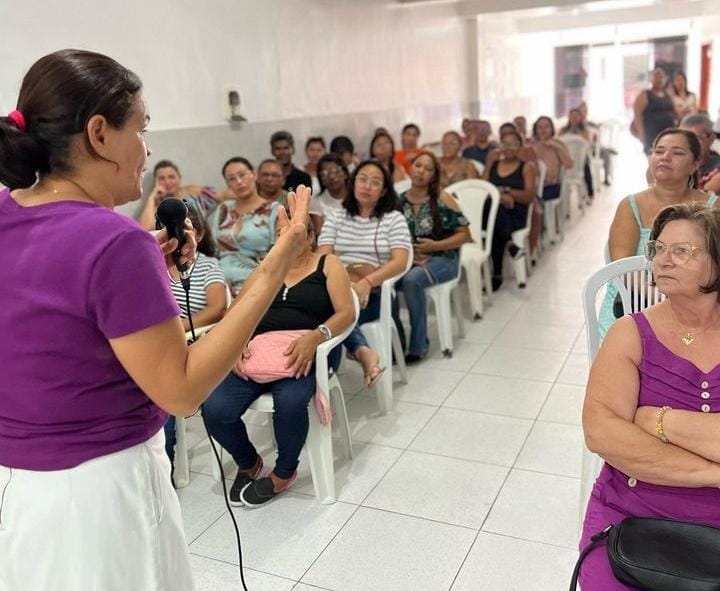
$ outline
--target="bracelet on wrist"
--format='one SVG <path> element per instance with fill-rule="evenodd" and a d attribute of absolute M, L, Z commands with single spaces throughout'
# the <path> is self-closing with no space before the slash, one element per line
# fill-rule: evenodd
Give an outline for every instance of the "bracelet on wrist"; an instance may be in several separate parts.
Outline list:
<path fill-rule="evenodd" d="M 666 435 L 665 436 L 663 421 L 666 414 L 669 410 L 672 410 L 672 407 L 668 406 L 664 406 L 659 409 L 656 420 L 656 432 L 659 439 L 664 443 L 670 443 Z"/>

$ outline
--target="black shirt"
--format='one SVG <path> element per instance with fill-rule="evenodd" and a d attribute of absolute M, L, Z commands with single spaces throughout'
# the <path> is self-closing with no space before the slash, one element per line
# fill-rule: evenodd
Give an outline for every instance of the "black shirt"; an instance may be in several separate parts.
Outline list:
<path fill-rule="evenodd" d="M 300 184 L 310 188 L 312 185 L 311 177 L 305 172 L 292 165 L 291 171 L 286 178 L 283 188 L 288 191 L 294 191 Z"/>

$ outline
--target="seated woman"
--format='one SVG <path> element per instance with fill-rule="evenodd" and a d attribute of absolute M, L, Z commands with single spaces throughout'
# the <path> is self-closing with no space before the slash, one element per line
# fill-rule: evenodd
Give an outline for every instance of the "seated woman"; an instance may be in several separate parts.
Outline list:
<path fill-rule="evenodd" d="M 475 179 L 479 176 L 476 168 L 471 159 L 461 156 L 462 140 L 461 135 L 454 131 L 448 131 L 441 137 L 441 143 L 442 155 L 439 160 L 440 166 L 440 178 L 439 182 L 441 190 L 452 184 L 462 180 Z"/>
<path fill-rule="evenodd" d="M 561 128 L 559 135 L 575 135 L 583 137 L 591 146 L 594 140 L 593 133 L 589 126 L 585 122 L 583 112 L 578 108 L 574 108 L 569 111 L 567 124 Z M 588 197 L 591 201 L 594 197 L 594 190 L 592 180 L 592 175 L 590 167 L 590 154 L 588 154 L 583 170 L 585 184 L 587 189 Z"/>
<path fill-rule="evenodd" d="M 305 152 L 307 159 L 304 169 L 311 178 L 311 186 L 313 195 L 320 194 L 321 188 L 318 177 L 318 162 L 327 151 L 325 142 L 323 138 L 319 136 L 308 137 L 305 146 Z"/>
<path fill-rule="evenodd" d="M 392 138 L 384 128 L 378 128 L 375 133 L 371 142 L 369 152 L 370 158 L 378 161 L 381 165 L 389 174 L 393 183 L 403 180 L 406 176 L 405 170 L 401 166 L 397 166 L 394 161 L 395 148 Z"/>
<path fill-rule="evenodd" d="M 230 373 L 213 392 L 203 407 L 210 433 L 232 456 L 239 468 L 229 494 L 229 502 L 235 506 L 257 507 L 291 486 L 297 475 L 298 459 L 308 433 L 308 405 L 316 390 L 314 367 L 315 352 L 319 344 L 346 329 L 354 321 L 354 305 L 347 273 L 338 258 L 330 254 L 320 254 L 311 250 L 315 240 L 313 224 L 308 224 L 307 239 L 303 248 L 298 252 L 282 287 L 254 333 L 258 335 L 273 331 L 306 330 L 310 331 L 296 339 L 287 350 L 287 366 L 295 376 L 266 383 L 259 383 L 234 372 Z M 273 425 L 278 450 L 275 468 L 262 478 L 263 460 L 249 439 L 242 417 L 251 404 L 264 392 L 272 392 L 274 406 Z M 339 348 L 329 364 L 336 369 L 340 359 Z"/>
<path fill-rule="evenodd" d="M 310 207 L 311 220 L 315 226 L 316 233 L 319 237 L 325 218 L 329 216 L 332 211 L 342 209 L 342 204 L 348 193 L 348 187 L 349 173 L 345 163 L 339 154 L 330 153 L 323 155 L 318 164 L 318 178 L 320 183 L 321 191 L 318 195 L 313 195 Z"/>
<path fill-rule="evenodd" d="M 497 214 L 493 235 L 491 254 L 493 266 L 492 289 L 497 292 L 502 283 L 502 265 L 506 248 L 515 261 L 521 259 L 528 254 L 512 242 L 512 232 L 526 227 L 528 208 L 535 198 L 535 166 L 521 160 L 517 155 L 522 146 L 522 139 L 517 131 L 507 129 L 501 136 L 500 151 L 499 157 L 483 172 L 482 179 L 488 180 L 498 188 L 501 199 Z"/>
<path fill-rule="evenodd" d="M 397 198 L 389 172 L 377 160 L 368 160 L 360 163 L 350 179 L 348 195 L 343 204 L 343 209 L 334 211 L 326 218 L 318 243 L 318 252 L 322 254 L 336 253 L 347 267 L 353 287 L 358 296 L 362 310 L 357 325 L 375 320 L 379 317 L 380 296 L 377 288 L 386 280 L 403 272 L 407 265 L 411 240 L 405 217 L 397 209 Z M 381 368 L 379 355 L 369 347 L 360 327 L 356 326 L 344 343 L 349 352 L 362 365 L 366 386 L 372 387 L 386 368 Z"/>
<path fill-rule="evenodd" d="M 210 209 L 205 202 L 205 216 L 210 215 L 211 228 L 218 241 L 220 265 L 230 286 L 233 295 L 237 294 L 245 281 L 250 274 L 264 258 L 274 242 L 275 228 L 278 211 L 278 203 L 264 199 L 257 193 L 255 172 L 250 162 L 242 157 L 233 157 L 226 162 L 221 171 L 229 189 L 234 196 L 234 200 L 221 203 L 215 202 Z"/>
<path fill-rule="evenodd" d="M 217 259 L 217 247 L 206 220 L 192 205 L 188 211 L 188 216 L 196 232 L 197 248 L 197 258 L 191 269 L 189 294 L 190 312 L 194 328 L 197 328 L 213 324 L 222 318 L 227 307 L 227 289 L 224 276 Z M 178 269 L 173 265 L 169 270 L 172 293 L 180 309 L 183 328 L 186 332 L 190 330 L 186 293 L 181 283 Z M 175 426 L 175 417 L 170 415 L 165 425 L 165 449 L 174 468 Z"/>
<path fill-rule="evenodd" d="M 459 248 L 463 243 L 471 241 L 468 222 L 462 213 L 456 200 L 446 192 L 440 190 L 440 164 L 432 152 L 421 151 L 413 161 L 411 171 L 411 187 L 399 196 L 400 207 L 407 221 L 414 246 L 414 265 L 395 286 L 404 292 L 410 319 L 410 341 L 405 359 L 409 363 L 414 363 L 424 358 L 428 350 L 427 311 L 425 289 L 430 286 L 450 280 L 458 276 Z M 405 332 L 399 317 L 397 306 L 393 306 L 394 315 L 401 342 L 405 348 Z"/>
<path fill-rule="evenodd" d="M 609 331 L 590 372 L 583 413 L 586 446 L 606 461 L 594 486 L 586 513 L 580 547 L 587 545 L 590 536 L 630 516 L 655 517 L 720 527 L 720 449 L 718 445 L 720 381 L 720 212 L 701 204 L 672 205 L 657 214 L 646 249 L 657 287 L 666 297 L 666 301 L 617 321 Z M 606 548 L 602 545 L 589 552 L 579 575 L 583 591 L 622 591 L 630 588 L 616 580 L 609 565 Z"/>
<path fill-rule="evenodd" d="M 573 163 L 566 145 L 562 142 L 555 138 L 555 130 L 552 118 L 545 116 L 541 116 L 535 122 L 532 129 L 533 139 L 532 146 L 536 153 L 539 161 L 545 163 L 546 171 L 542 192 L 542 200 L 552 200 L 560 197 L 561 172 L 563 168 L 571 168 Z"/>
<path fill-rule="evenodd" d="M 209 187 L 202 187 L 198 185 L 182 186 L 182 178 L 178 166 L 172 161 L 166 159 L 160 161 L 155 165 L 153 173 L 154 181 L 154 188 L 147 198 L 138 220 L 143 228 L 155 230 L 155 210 L 162 200 L 169 197 L 215 202 L 217 198 L 215 191 Z"/>
<path fill-rule="evenodd" d="M 701 152 L 701 147 L 696 135 L 691 132 L 675 128 L 671 128 L 660 133 L 656 139 L 649 160 L 649 174 L 655 180 L 650 188 L 629 196 L 622 200 L 618 206 L 610 229 L 608 245 L 610 261 L 643 254 L 653 221 L 659 212 L 667 206 L 675 204 L 684 204 L 696 201 L 712 206 L 716 204 L 717 197 L 694 189 L 695 179 Z M 605 337 L 610 326 L 623 313 L 621 303 L 616 304 L 617 291 L 614 285 L 610 283 L 600 310 L 599 325 L 601 340 Z"/>

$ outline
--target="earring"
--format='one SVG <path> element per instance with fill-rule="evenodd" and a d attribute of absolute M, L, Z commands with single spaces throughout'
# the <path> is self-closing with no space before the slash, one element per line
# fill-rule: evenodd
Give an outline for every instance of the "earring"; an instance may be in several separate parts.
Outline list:
<path fill-rule="evenodd" d="M 695 187 L 695 179 L 693 175 L 692 174 L 689 178 L 688 186 L 691 190 L 692 189 Z"/>

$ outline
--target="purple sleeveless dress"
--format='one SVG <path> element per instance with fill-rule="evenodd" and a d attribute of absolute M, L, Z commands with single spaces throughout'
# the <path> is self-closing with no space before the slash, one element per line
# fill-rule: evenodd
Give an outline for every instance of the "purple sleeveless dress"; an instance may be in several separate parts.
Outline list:
<path fill-rule="evenodd" d="M 580 545 L 581 550 L 590 542 L 590 536 L 602 530 L 610 524 L 617 524 L 627 516 L 660 517 L 720 527 L 720 488 L 689 488 L 655 485 L 637 481 L 606 463 L 596 481 L 587 508 Z M 704 412 L 717 412 L 720 408 L 720 364 L 706 374 L 689 361 L 674 354 L 658 340 L 645 315 L 641 312 L 632 315 L 641 336 L 643 352 L 639 369 L 640 377 L 639 406 L 659 406 L 668 405 L 676 409 Z M 582 591 L 624 591 L 637 588 L 621 584 L 613 575 L 608 560 L 605 544 L 600 544 L 587 557 L 582 566 L 580 581 Z"/>

